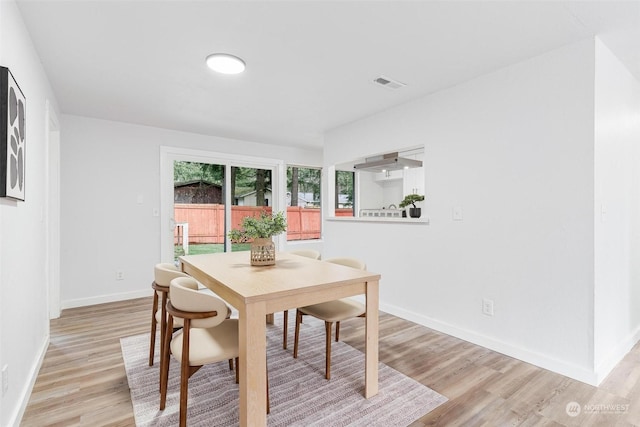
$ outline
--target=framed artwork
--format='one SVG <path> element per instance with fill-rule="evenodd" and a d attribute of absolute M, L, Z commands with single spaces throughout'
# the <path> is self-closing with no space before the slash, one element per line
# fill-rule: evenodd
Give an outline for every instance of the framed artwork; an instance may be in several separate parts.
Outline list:
<path fill-rule="evenodd" d="M 26 99 L 8 68 L 0 66 L 0 196 L 25 201 L 25 140 L 25 134 L 26 126 L 25 121 Z"/>

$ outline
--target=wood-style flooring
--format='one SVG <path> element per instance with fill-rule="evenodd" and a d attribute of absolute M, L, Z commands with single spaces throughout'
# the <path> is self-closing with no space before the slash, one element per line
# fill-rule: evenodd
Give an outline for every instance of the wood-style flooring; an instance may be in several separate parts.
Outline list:
<path fill-rule="evenodd" d="M 448 402 L 413 423 L 413 427 L 436 426 L 640 426 L 640 344 L 634 348 L 599 387 L 593 387 L 382 312 L 380 318 L 380 361 L 448 397 Z M 134 426 L 132 406 L 120 348 L 120 337 L 149 332 L 151 315 L 151 297 L 65 310 L 60 318 L 51 321 L 51 341 L 20 426 Z M 352 319 L 341 326 L 341 339 L 362 351 L 363 319 Z M 575 401 L 581 413 L 574 417 L 569 416 L 566 405 Z M 290 336 L 294 327 L 290 324 Z"/>

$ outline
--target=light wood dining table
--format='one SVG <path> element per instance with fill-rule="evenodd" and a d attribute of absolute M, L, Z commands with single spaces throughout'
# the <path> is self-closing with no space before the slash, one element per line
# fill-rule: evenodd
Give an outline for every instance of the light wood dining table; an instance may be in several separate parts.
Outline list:
<path fill-rule="evenodd" d="M 312 259 L 284 252 L 277 252 L 276 264 L 271 266 L 251 266 L 249 252 L 229 252 L 222 253 L 179 257 L 182 270 L 216 293 L 239 311 L 240 368 L 239 377 L 239 417 L 241 426 L 266 426 L 266 316 L 271 313 L 346 297 L 364 294 L 366 298 L 365 335 L 365 363 L 364 398 L 370 398 L 378 393 L 378 340 L 379 274 Z"/>

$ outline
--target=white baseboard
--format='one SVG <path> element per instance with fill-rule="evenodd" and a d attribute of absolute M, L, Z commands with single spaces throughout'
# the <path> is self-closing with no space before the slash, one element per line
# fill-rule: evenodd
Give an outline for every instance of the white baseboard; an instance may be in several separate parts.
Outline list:
<path fill-rule="evenodd" d="M 9 420 L 8 426 L 19 427 L 30 399 L 38 374 L 43 363 L 50 341 L 50 336 L 48 333 L 44 339 L 39 351 L 38 358 L 30 370 L 28 380 L 20 393 L 19 401 L 19 406 L 17 405 Z"/>
<path fill-rule="evenodd" d="M 381 303 L 380 310 L 441 332 L 486 348 L 560 374 L 587 384 L 597 386 L 598 378 L 595 372 L 588 369 L 535 352 L 489 337 L 485 336 L 469 330 L 463 329 L 418 313 L 413 312 L 391 305 Z"/>
<path fill-rule="evenodd" d="M 635 331 L 631 333 L 623 340 L 611 351 L 609 353 L 603 362 L 596 367 L 596 377 L 598 384 L 604 380 L 607 376 L 625 356 L 635 345 L 640 339 L 640 326 Z"/>
<path fill-rule="evenodd" d="M 126 300 L 145 297 L 152 296 L 152 290 L 150 289 L 139 290 L 130 292 L 97 296 L 95 297 L 77 299 L 71 300 L 61 301 L 61 309 L 81 307 L 92 305 Z"/>
<path fill-rule="evenodd" d="M 594 371 L 520 347 L 465 329 L 392 305 L 381 303 L 380 310 L 441 332 L 492 350 L 585 383 L 596 386 L 601 382 L 640 339 L 640 327 L 612 351 L 605 361 Z M 146 289 L 137 291 L 64 301 L 60 304 L 62 309 L 86 306 L 145 297 L 150 296 L 150 291 Z M 45 357 L 43 351 L 41 358 Z"/>

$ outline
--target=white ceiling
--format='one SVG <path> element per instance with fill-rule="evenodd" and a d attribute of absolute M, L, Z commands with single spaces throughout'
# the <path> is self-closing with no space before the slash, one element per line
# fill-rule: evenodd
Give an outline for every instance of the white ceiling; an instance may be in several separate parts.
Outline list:
<path fill-rule="evenodd" d="M 640 1 L 253 1 L 98 1 L 16 0 L 64 113 L 276 144 L 320 147 L 324 131 L 569 43 L 597 34 L 640 80 Z M 227 52 L 245 58 L 247 71 L 239 76 L 218 75 L 205 68 L 205 57 L 214 52 Z M 380 74 L 408 84 L 395 91 L 371 83 Z"/>

